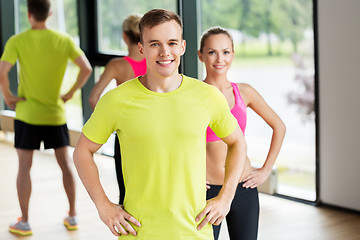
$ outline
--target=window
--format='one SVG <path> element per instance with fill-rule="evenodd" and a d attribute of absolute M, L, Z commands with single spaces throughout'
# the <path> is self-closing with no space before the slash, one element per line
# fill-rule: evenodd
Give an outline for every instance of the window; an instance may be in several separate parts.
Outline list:
<path fill-rule="evenodd" d="M 288 127 L 283 146 L 276 162 L 278 177 L 277 193 L 313 201 L 316 197 L 316 166 L 316 148 L 314 100 L 314 42 L 312 16 L 313 0 L 228 0 L 225 5 L 222 1 L 210 0 L 200 0 L 202 32 L 212 26 L 219 25 L 228 29 L 233 34 L 236 55 L 228 77 L 230 81 L 250 83 L 263 97 L 266 101 L 279 115 Z M 177 12 L 178 0 L 134 0 L 130 2 L 123 0 L 98 0 L 86 2 L 86 4 L 96 3 L 97 19 L 93 19 L 98 29 L 95 42 L 99 45 L 94 47 L 90 44 L 84 44 L 90 46 L 91 60 L 94 65 L 104 65 L 111 57 L 127 55 L 126 46 L 122 39 L 122 20 L 130 14 L 137 13 L 141 14 L 153 8 L 167 8 Z M 271 130 L 261 118 L 252 111 L 248 111 L 248 124 L 246 132 L 246 138 L 248 145 L 248 154 L 252 162 L 262 164 L 266 157 L 271 138 Z M 69 33 L 78 44 L 79 32 L 77 20 L 77 0 L 52 0 L 53 15 L 49 20 L 50 27 Z M 82 127 L 81 91 L 66 105 L 69 125 Z M 17 33 L 28 29 L 26 0 L 16 0 Z M 64 92 L 68 89 L 75 80 L 78 68 L 70 63 L 64 81 Z M 95 83 L 98 79 L 104 68 L 95 66 Z M 89 21 L 88 16 L 79 16 L 83 21 Z M 180 3 L 190 2 L 185 0 Z"/>
<path fill-rule="evenodd" d="M 202 32 L 210 27 L 219 25 L 229 30 L 234 38 L 235 52 L 236 56 L 228 76 L 229 81 L 248 83 L 256 89 L 283 120 L 287 128 L 285 139 L 280 153 L 276 162 L 278 177 L 277 193 L 312 201 L 316 200 L 315 163 L 315 151 L 316 147 L 314 101 L 314 44 L 312 18 L 312 0 L 283 0 L 277 1 L 249 0 L 228 0 L 225 5 L 220 1 L 202 0 Z M 262 165 L 266 158 L 271 138 L 272 131 L 255 112 L 248 110 L 248 123 L 245 136 L 248 144 L 248 156 L 254 162 Z"/>
<path fill-rule="evenodd" d="M 116 52 L 121 55 L 126 55 L 127 50 L 126 45 L 122 38 L 122 22 L 128 15 L 133 14 L 143 14 L 148 11 L 154 8 L 164 8 L 172 10 L 176 12 L 177 6 L 177 0 L 155 0 L 151 1 L 145 0 L 132 0 L 130 5 L 128 0 L 97 0 L 98 16 L 98 29 L 99 49 L 101 52 L 116 53 Z"/>

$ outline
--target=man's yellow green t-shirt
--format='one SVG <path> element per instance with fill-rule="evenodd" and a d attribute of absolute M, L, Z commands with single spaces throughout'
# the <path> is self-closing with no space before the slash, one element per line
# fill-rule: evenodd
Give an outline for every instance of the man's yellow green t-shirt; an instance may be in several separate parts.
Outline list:
<path fill-rule="evenodd" d="M 65 124 L 64 104 L 60 97 L 60 89 L 69 59 L 74 60 L 78 57 L 83 54 L 82 50 L 74 44 L 70 36 L 49 29 L 41 30 L 31 29 L 17 35 L 11 37 L 7 42 L 1 60 L 14 64 L 18 60 L 20 66 L 19 77 L 18 96 L 27 99 L 16 104 L 16 115 L 15 119 L 20 120 L 26 123 L 36 125 L 61 125 Z"/>
<path fill-rule="evenodd" d="M 118 239 L 173 240 L 180 240 L 185 239 L 198 240 L 213 239 L 212 228 L 208 223 L 200 232 L 196 229 L 199 222 L 195 221 L 196 216 L 206 207 L 206 130 L 209 125 L 221 139 L 231 134 L 237 126 L 237 122 L 231 113 L 225 98 L 218 89 L 195 79 L 183 76 L 182 82 L 179 88 L 173 91 L 165 93 L 158 93 L 149 90 L 142 85 L 138 78 L 131 80 L 108 92 L 99 101 L 91 117 L 83 128 L 84 135 L 93 142 L 103 145 L 115 130 L 118 135 L 121 147 L 123 173 L 126 192 L 124 203 L 124 209 L 141 223 L 141 227 L 133 226 L 139 235 L 135 236 L 123 236 Z"/>

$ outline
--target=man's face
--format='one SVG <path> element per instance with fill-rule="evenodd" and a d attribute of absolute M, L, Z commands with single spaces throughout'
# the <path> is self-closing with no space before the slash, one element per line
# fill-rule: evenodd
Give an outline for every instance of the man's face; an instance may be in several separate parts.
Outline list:
<path fill-rule="evenodd" d="M 142 34 L 142 43 L 139 43 L 139 47 L 140 51 L 146 59 L 147 65 L 147 73 L 155 75 L 161 78 L 165 78 L 173 76 L 178 73 L 178 69 L 180 62 L 180 57 L 184 54 L 186 45 L 185 40 L 182 39 L 182 30 L 175 20 L 173 20 L 155 26 L 152 28 L 145 27 Z"/>

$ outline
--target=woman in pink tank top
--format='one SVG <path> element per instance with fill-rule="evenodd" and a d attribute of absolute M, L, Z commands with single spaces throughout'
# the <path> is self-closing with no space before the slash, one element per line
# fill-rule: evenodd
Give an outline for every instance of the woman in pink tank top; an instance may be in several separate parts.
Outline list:
<path fill-rule="evenodd" d="M 95 85 L 90 94 L 89 99 L 90 106 L 94 109 L 102 93 L 111 80 L 115 79 L 118 85 L 141 75 L 145 75 L 147 67 L 146 66 L 146 61 L 142 54 L 140 54 L 138 44 L 140 41 L 139 22 L 142 16 L 136 15 L 129 15 L 124 21 L 122 26 L 123 32 L 123 41 L 127 44 L 128 52 L 128 56 L 112 59 L 106 66 L 104 71 L 99 80 Z M 114 154 L 115 164 L 120 196 L 119 197 L 119 204 L 123 204 L 125 193 L 121 162 L 120 145 L 117 135 L 115 139 Z"/>
<path fill-rule="evenodd" d="M 117 85 L 119 85 L 123 83 L 140 75 L 144 75 L 146 72 L 146 61 L 141 53 L 139 52 L 138 43 L 140 40 L 139 29 L 138 24 L 140 20 L 141 16 L 137 15 L 129 15 L 124 21 L 122 26 L 123 32 L 123 39 L 127 46 L 129 55 L 124 57 L 112 59 L 106 66 L 104 71 L 101 76 L 99 80 L 95 85 L 90 94 L 89 99 L 90 106 L 94 109 L 96 104 L 105 88 L 109 83 L 112 79 L 116 79 Z"/>
<path fill-rule="evenodd" d="M 227 78 L 227 73 L 231 65 L 234 56 L 233 41 L 231 36 L 227 30 L 219 27 L 214 27 L 205 32 L 202 37 L 198 53 L 200 61 L 204 62 L 206 69 L 206 79 L 203 81 L 218 88 L 226 98 L 232 113 L 236 118 L 241 129 L 245 134 L 246 120 L 246 108 L 249 107 L 257 113 L 273 130 L 273 135 L 271 141 L 270 148 L 264 164 L 261 168 L 253 170 L 249 158 L 247 158 L 242 174 L 239 177 L 239 184 L 229 213 L 226 217 L 230 239 L 245 239 L 250 240 L 257 239 L 259 210 L 257 186 L 261 185 L 268 178 L 270 174 L 281 147 L 285 133 L 285 125 L 275 112 L 269 107 L 257 91 L 249 85 L 244 83 L 237 84 L 230 82 Z M 207 143 L 206 147 L 207 155 L 207 180 L 208 182 L 207 199 L 211 199 L 219 194 L 224 180 L 225 172 L 225 168 L 226 144 L 220 140 L 209 127 L 207 130 Z M 217 240 L 219 235 L 220 225 L 217 226 L 213 225 L 214 231 L 214 238 Z"/>

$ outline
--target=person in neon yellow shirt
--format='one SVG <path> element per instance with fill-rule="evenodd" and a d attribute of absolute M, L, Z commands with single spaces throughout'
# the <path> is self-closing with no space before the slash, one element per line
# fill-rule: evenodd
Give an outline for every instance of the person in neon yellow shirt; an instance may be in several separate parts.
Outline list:
<path fill-rule="evenodd" d="M 17 180 L 17 187 L 22 215 L 20 220 L 9 227 L 10 232 L 25 235 L 31 235 L 32 231 L 28 222 L 28 211 L 31 192 L 31 184 L 30 171 L 32 164 L 34 150 L 40 148 L 40 142 L 43 141 L 45 148 L 54 148 L 56 158 L 63 174 L 63 182 L 70 206 L 69 215 L 64 221 L 65 226 L 70 230 L 76 229 L 75 190 L 75 185 L 72 172 L 69 163 L 67 148 L 69 141 L 64 111 L 64 103 L 72 97 L 76 90 L 82 87 L 89 77 L 92 71 L 90 64 L 81 49 L 75 45 L 69 36 L 47 28 L 46 20 L 51 13 L 49 0 L 28 0 L 28 18 L 31 29 L 10 38 L 7 42 L 0 63 L 0 87 L 6 103 L 11 109 L 16 110 L 15 125 L 15 146 L 19 159 L 19 168 Z M 69 91 L 64 95 L 60 97 L 60 90 L 69 58 L 80 68 L 77 80 Z M 14 97 L 9 88 L 8 73 L 17 60 L 20 66 L 19 77 L 18 95 Z"/>
<path fill-rule="evenodd" d="M 140 36 L 139 51 L 146 57 L 147 67 L 147 74 L 131 80 L 105 94 L 99 101 L 91 117 L 83 128 L 81 136 L 74 152 L 74 161 L 80 178 L 97 208 L 101 219 L 109 228 L 112 233 L 120 239 L 173 240 L 191 239 L 196 240 L 213 239 L 211 224 L 219 224 L 229 210 L 240 175 L 244 167 L 246 152 L 246 144 L 241 131 L 227 104 L 226 100 L 219 90 L 198 80 L 179 74 L 178 69 L 181 57 L 185 51 L 186 44 L 182 36 L 182 22 L 178 15 L 171 11 L 162 9 L 153 9 L 146 13 L 140 21 Z M 123 206 L 112 203 L 107 197 L 99 180 L 97 167 L 92 156 L 107 140 L 113 131 L 117 132 L 121 147 L 124 181 L 126 192 Z M 218 196 L 206 203 L 206 129 L 208 125 L 212 128 L 228 146 L 228 152 L 226 166 L 226 175 L 223 187 Z"/>

